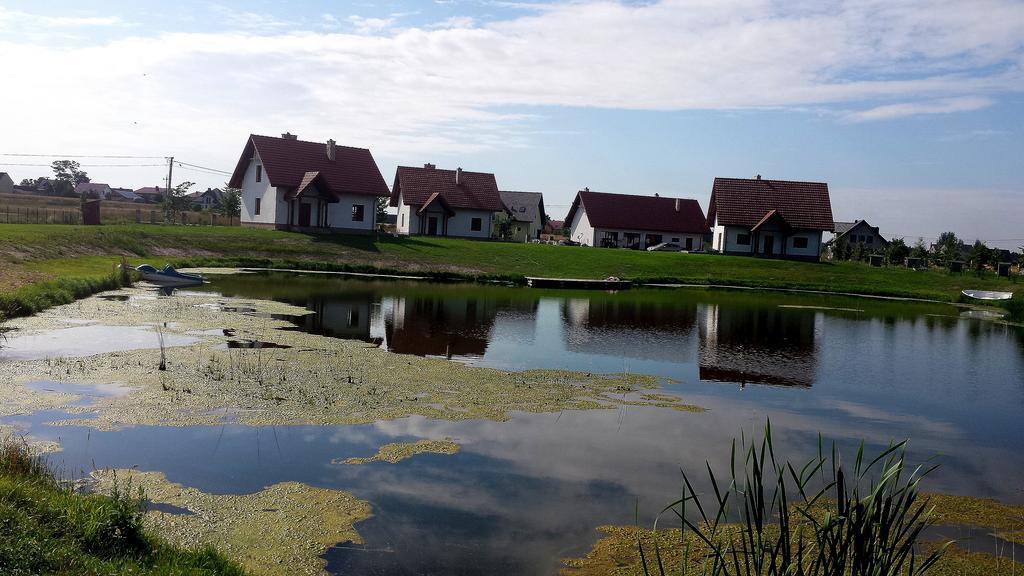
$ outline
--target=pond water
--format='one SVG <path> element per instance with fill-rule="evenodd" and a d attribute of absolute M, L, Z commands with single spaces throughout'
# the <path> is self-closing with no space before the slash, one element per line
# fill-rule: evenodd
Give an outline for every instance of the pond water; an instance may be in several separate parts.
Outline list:
<path fill-rule="evenodd" d="M 213 493 L 248 493 L 288 479 L 348 491 L 372 503 L 374 517 L 356 526 L 366 546 L 339 545 L 325 555 L 332 573 L 385 574 L 437 574 L 556 573 L 560 558 L 583 555 L 598 537 L 597 525 L 632 523 L 637 515 L 644 526 L 680 492 L 679 468 L 698 473 L 706 461 L 724 471 L 732 438 L 758 430 L 770 416 L 777 447 L 796 462 L 816 454 L 819 433 L 850 450 L 863 438 L 871 451 L 910 437 L 910 461 L 942 464 L 925 485 L 930 490 L 1024 502 L 1024 329 L 961 316 L 958 308 L 942 305 L 747 291 L 639 289 L 615 293 L 540 290 L 494 286 L 354 280 L 321 275 L 263 274 L 217 277 L 205 290 L 236 297 L 270 299 L 305 307 L 315 314 L 291 318 L 297 330 L 374 342 L 396 353 L 436 356 L 502 369 L 548 368 L 653 374 L 665 378 L 665 388 L 708 412 L 690 413 L 652 407 L 542 414 L 517 414 L 509 421 L 440 421 L 414 417 L 359 426 L 220 427 L 136 427 L 113 432 L 45 423 L 65 416 L 50 411 L 14 418 L 37 437 L 60 440 L 65 450 L 53 457 L 75 475 L 99 466 L 163 471 L 170 480 Z M 337 465 L 331 459 L 372 455 L 382 443 L 451 438 L 463 446 L 456 456 L 425 454 L 395 464 Z"/>

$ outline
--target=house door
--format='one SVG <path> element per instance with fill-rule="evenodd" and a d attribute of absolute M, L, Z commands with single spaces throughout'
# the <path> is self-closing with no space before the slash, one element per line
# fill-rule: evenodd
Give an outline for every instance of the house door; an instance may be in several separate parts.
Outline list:
<path fill-rule="evenodd" d="M 685 240 L 685 250 L 689 251 L 693 250 L 693 238 L 688 236 Z"/>
<path fill-rule="evenodd" d="M 763 237 L 763 254 L 768 255 L 773 255 L 774 245 L 774 235 L 767 235 Z"/>
<path fill-rule="evenodd" d="M 304 203 L 301 203 L 299 207 L 299 221 L 298 225 L 301 227 L 309 227 L 311 222 L 311 211 L 312 205 Z"/>
<path fill-rule="evenodd" d="M 428 217 L 427 232 L 428 235 L 434 236 L 438 234 L 438 218 L 435 216 Z"/>

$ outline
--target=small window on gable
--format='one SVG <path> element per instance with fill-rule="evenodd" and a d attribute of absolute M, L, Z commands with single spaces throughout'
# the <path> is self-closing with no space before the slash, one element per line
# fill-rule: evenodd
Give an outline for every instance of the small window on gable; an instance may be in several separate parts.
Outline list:
<path fill-rule="evenodd" d="M 793 237 L 793 248 L 808 248 L 808 237 Z"/>
<path fill-rule="evenodd" d="M 471 218 L 471 231 L 482 231 L 482 218 Z"/>
<path fill-rule="evenodd" d="M 400 226 L 403 227 L 404 227 L 405 224 L 404 219 L 404 214 L 405 213 L 401 214 L 400 222 Z"/>
<path fill-rule="evenodd" d="M 256 169 L 256 182 L 261 182 L 262 180 L 262 166 L 257 164 Z"/>
<path fill-rule="evenodd" d="M 255 204 L 254 215 L 259 215 L 261 210 L 261 198 L 256 198 L 255 200 Z"/>
<path fill-rule="evenodd" d="M 750 245 L 750 233 L 740 233 L 742 234 L 737 234 L 736 241 L 738 245 Z"/>
<path fill-rule="evenodd" d="M 364 219 L 364 215 L 365 205 L 359 205 L 353 204 L 351 210 L 351 220 L 354 222 L 362 222 Z"/>

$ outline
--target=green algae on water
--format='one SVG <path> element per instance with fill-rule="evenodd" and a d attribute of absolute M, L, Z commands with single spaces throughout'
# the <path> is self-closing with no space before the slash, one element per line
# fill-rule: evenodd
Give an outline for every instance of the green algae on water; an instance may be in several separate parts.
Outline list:
<path fill-rule="evenodd" d="M 148 501 L 184 509 L 188 513 L 171 513 L 153 509 L 146 513 L 145 522 L 148 527 L 175 544 L 189 548 L 211 545 L 227 556 L 239 562 L 253 574 L 261 576 L 288 574 L 317 576 L 325 574 L 325 561 L 320 557 L 331 547 L 341 542 L 363 543 L 353 525 L 372 516 L 370 505 L 347 492 L 317 488 L 296 482 L 279 483 L 251 495 L 214 495 L 170 482 L 162 473 L 127 470 L 103 470 L 92 473 L 98 491 L 109 492 L 116 477 L 122 489 L 127 481 L 131 490 L 141 486 Z"/>
<path fill-rule="evenodd" d="M 381 446 L 376 454 L 370 457 L 352 457 L 341 460 L 337 459 L 332 460 L 332 464 L 344 464 L 353 465 L 364 464 L 381 461 L 393 464 L 420 454 L 426 453 L 452 455 L 458 453 L 460 446 L 449 439 L 443 440 L 432 440 L 424 439 L 409 443 L 391 443 Z"/>
<path fill-rule="evenodd" d="M 507 371 L 476 367 L 448 360 L 396 354 L 361 341 L 342 340 L 290 329 L 291 323 L 267 315 L 309 311 L 284 304 L 193 293 L 158 299 L 141 290 L 129 289 L 116 292 L 130 298 L 124 301 L 94 296 L 31 318 L 15 320 L 24 331 L 36 331 L 66 326 L 69 319 L 111 325 L 154 326 L 154 349 L 112 352 L 81 358 L 6 362 L 4 366 L 13 396 L 31 399 L 20 410 L 62 408 L 71 413 L 87 415 L 72 422 L 109 430 L 128 425 L 199 425 L 220 423 L 226 420 L 246 425 L 361 424 L 416 415 L 445 420 L 486 419 L 504 421 L 514 412 L 556 412 L 562 410 L 604 409 L 635 405 L 697 411 L 673 395 L 642 396 L 658 387 L 658 378 L 635 374 L 600 374 L 555 370 Z M 123 384 L 131 388 L 127 394 L 94 399 L 89 406 L 71 405 L 79 398 L 73 395 L 45 398 L 28 394 L 20 384 L 40 380 L 85 384 Z M 163 350 L 166 370 L 159 370 L 161 351 L 157 348 L 160 332 L 196 336 L 201 342 Z M 289 348 L 228 348 L 231 340 L 269 342 Z"/>

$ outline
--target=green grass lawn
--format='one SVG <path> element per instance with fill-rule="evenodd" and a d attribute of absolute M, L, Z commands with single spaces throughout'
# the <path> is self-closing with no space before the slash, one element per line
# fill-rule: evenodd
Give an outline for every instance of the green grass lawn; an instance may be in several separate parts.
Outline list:
<path fill-rule="evenodd" d="M 980 278 L 972 273 L 951 274 L 944 270 L 914 271 L 901 268 L 874 268 L 858 262 L 814 263 L 702 254 L 687 254 L 417 237 L 323 236 L 237 227 L 125 225 L 91 227 L 55 225 L 0 225 L 0 265 L 39 280 L 0 286 L 0 312 L 18 313 L 9 306 L 35 285 L 47 285 L 43 292 L 49 292 L 60 279 L 87 279 L 96 283 L 109 276 L 112 266 L 121 255 L 127 255 L 132 264 L 223 265 L 265 266 L 329 270 L 407 272 L 453 278 L 494 278 L 520 280 L 525 276 L 596 278 L 615 276 L 633 280 L 812 290 L 957 301 L 961 290 L 971 288 L 1017 291 L 1018 280 L 995 277 L 991 272 Z"/>
<path fill-rule="evenodd" d="M 227 575 L 244 576 L 244 570 L 212 549 L 190 551 L 174 547 L 143 528 L 144 497 L 123 485 L 124 490 L 110 496 L 85 494 L 63 486 L 40 458 L 31 455 L 26 445 L 17 439 L 0 439 L 0 574 L 11 576 L 47 574 L 70 575 L 211 576 Z"/>

